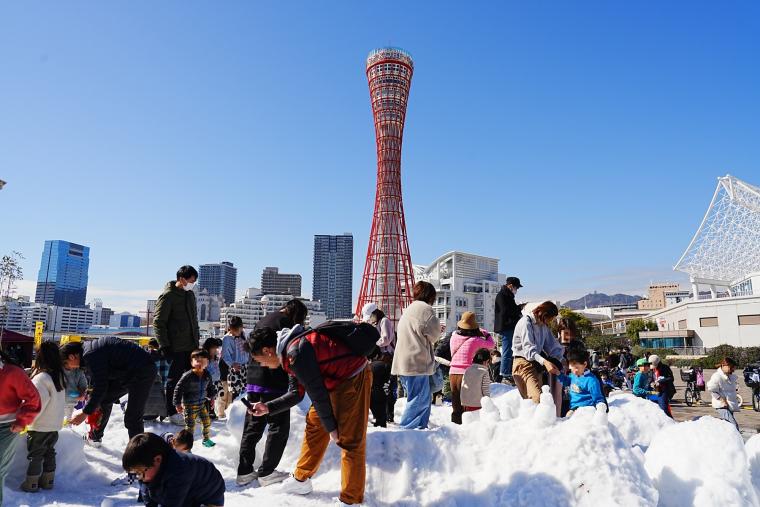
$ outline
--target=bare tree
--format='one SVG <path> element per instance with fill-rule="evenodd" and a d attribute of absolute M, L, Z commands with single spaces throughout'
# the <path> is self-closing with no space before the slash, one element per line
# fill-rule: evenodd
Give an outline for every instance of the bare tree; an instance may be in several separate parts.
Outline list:
<path fill-rule="evenodd" d="M 15 281 L 23 279 L 23 269 L 20 262 L 25 257 L 19 252 L 14 251 L 9 255 L 4 255 L 0 261 L 0 300 L 3 304 L 4 319 L 0 323 L 0 345 L 2 342 L 2 338 L 4 329 L 9 313 L 9 302 L 10 296 L 15 287 L 14 285 Z"/>

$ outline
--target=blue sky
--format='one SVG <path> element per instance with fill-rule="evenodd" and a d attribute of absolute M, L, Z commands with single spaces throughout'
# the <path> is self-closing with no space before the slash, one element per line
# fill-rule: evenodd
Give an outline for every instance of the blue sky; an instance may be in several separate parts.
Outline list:
<path fill-rule="evenodd" d="M 239 287 L 258 286 L 264 265 L 304 274 L 304 293 L 311 293 L 313 235 L 352 232 L 356 238 L 354 292 L 358 292 L 371 219 L 375 179 L 374 134 L 363 60 L 372 48 L 391 44 L 409 50 L 416 62 L 405 132 L 402 167 L 408 233 L 413 262 L 423 264 L 452 249 L 499 257 L 501 271 L 522 277 L 524 298 L 568 299 L 592 291 L 642 293 L 650 280 L 686 279 L 671 271 L 705 213 L 718 177 L 727 173 L 760 184 L 760 69 L 760 6 L 753 2 L 381 2 L 255 2 L 3 3 L 0 10 L 0 178 L 9 182 L 0 193 L 0 253 L 19 249 L 26 257 L 21 293 L 32 293 L 44 240 L 63 239 L 91 246 L 90 293 L 118 310 L 138 310 L 182 265 L 229 260 L 239 267 Z"/>

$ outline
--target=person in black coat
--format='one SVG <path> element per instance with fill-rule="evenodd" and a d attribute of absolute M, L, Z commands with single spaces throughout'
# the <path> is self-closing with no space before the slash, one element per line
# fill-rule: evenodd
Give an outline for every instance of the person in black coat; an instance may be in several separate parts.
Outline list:
<path fill-rule="evenodd" d="M 239 454 L 239 461 L 236 481 L 238 485 L 246 485 L 257 478 L 261 487 L 286 479 L 288 474 L 276 470 L 284 452 L 289 437 L 290 421 L 290 407 L 282 404 L 280 410 L 276 408 L 266 415 L 256 417 L 248 411 L 245 421 Z M 293 299 L 278 311 L 267 314 L 256 325 L 247 342 L 246 346 L 252 354 L 247 368 L 246 395 L 248 401 L 266 403 L 280 398 L 287 393 L 300 401 L 296 379 L 291 377 L 281 368 L 265 368 L 253 359 L 253 353 L 259 353 L 265 343 L 273 347 L 276 343 L 276 332 L 286 328 L 290 328 L 297 324 L 303 324 L 307 315 L 307 308 L 299 299 Z M 255 448 L 268 425 L 268 433 L 262 462 L 258 470 L 254 470 Z"/>
<path fill-rule="evenodd" d="M 62 358 L 69 361 L 70 365 L 84 367 L 90 380 L 91 392 L 87 402 L 81 411 L 72 417 L 71 424 L 77 425 L 84 421 L 86 417 L 100 409 L 102 413 L 99 426 L 90 434 L 91 441 L 100 442 L 109 419 L 113 405 L 125 394 L 129 396 L 124 418 L 124 424 L 128 431 L 130 438 L 144 431 L 143 419 L 144 411 L 151 387 L 157 375 L 157 368 L 150 354 L 134 342 L 113 337 L 103 337 L 86 343 L 70 342 L 61 347 Z"/>
<path fill-rule="evenodd" d="M 516 304 L 515 299 L 515 295 L 518 289 L 522 287 L 520 279 L 516 277 L 508 277 L 505 284 L 496 296 L 495 307 L 495 316 L 494 331 L 500 336 L 502 352 L 501 367 L 501 376 L 508 380 L 512 380 L 512 339 L 514 334 L 515 326 L 522 316 L 522 310 L 521 306 Z"/>
<path fill-rule="evenodd" d="M 122 459 L 122 466 L 129 474 L 135 474 L 140 481 L 141 498 L 147 507 L 171 507 L 178 506 L 198 507 L 202 505 L 208 507 L 224 506 L 225 483 L 221 474 L 211 462 L 206 459 L 191 453 L 179 452 L 174 449 L 161 437 L 152 433 L 141 433 L 132 438 L 125 449 Z"/>

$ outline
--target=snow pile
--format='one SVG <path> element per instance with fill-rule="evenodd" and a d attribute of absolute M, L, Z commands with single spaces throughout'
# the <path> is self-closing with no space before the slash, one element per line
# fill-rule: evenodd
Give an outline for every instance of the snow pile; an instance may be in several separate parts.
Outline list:
<path fill-rule="evenodd" d="M 751 475 L 751 480 L 756 491 L 760 494 L 760 433 L 750 438 L 745 445 L 745 451 L 747 455 L 747 462 Z"/>
<path fill-rule="evenodd" d="M 676 423 L 663 412 L 656 403 L 635 396 L 629 393 L 619 393 L 611 396 L 608 400 L 610 409 L 609 421 L 632 446 L 639 446 L 642 451 L 646 451 L 655 435 L 663 428 Z"/>
<path fill-rule="evenodd" d="M 733 425 L 712 417 L 703 417 L 695 421 L 688 421 L 664 427 L 652 440 L 646 455 L 646 469 L 660 493 L 660 507 L 692 505 L 696 507 L 710 507 L 718 505 L 745 506 L 760 506 L 760 502 L 752 483 L 743 440 Z M 757 443 L 753 443 L 752 448 L 757 447 Z"/>

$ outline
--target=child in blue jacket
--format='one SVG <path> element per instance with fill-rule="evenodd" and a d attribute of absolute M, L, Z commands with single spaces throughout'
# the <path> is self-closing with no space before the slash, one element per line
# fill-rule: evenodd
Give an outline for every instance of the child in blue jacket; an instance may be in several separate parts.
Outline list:
<path fill-rule="evenodd" d="M 652 379 L 650 373 L 650 365 L 645 357 L 637 360 L 636 365 L 639 369 L 634 378 L 632 391 L 635 396 L 651 400 L 651 396 L 657 394 L 657 392 L 651 389 L 651 385 Z"/>
<path fill-rule="evenodd" d="M 570 375 L 559 375 L 558 379 L 565 387 L 569 387 L 570 405 L 570 410 L 566 416 L 571 416 L 574 410 L 580 407 L 589 406 L 594 407 L 599 403 L 607 403 L 603 393 L 599 379 L 592 372 L 587 369 L 589 360 L 589 355 L 586 350 L 578 348 L 572 348 L 567 351 L 567 360 L 570 371 Z"/>
<path fill-rule="evenodd" d="M 189 453 L 179 452 L 162 438 L 152 433 L 142 433 L 133 437 L 127 445 L 122 458 L 122 464 L 125 471 L 135 474 L 139 480 L 142 500 L 147 507 L 194 506 L 219 507 L 224 505 L 225 482 L 220 473 L 212 463 L 204 458 Z"/>

